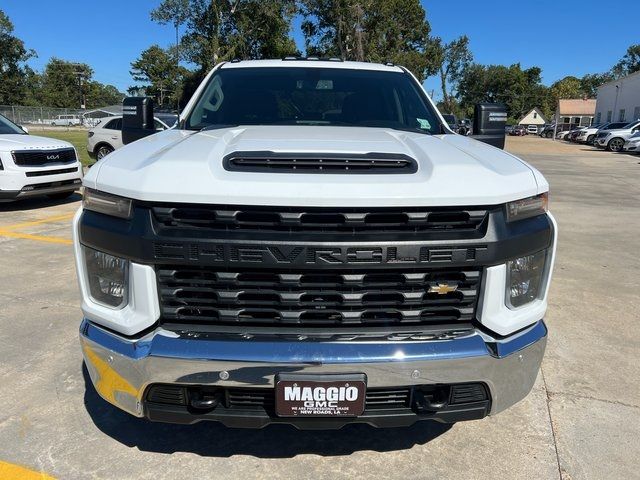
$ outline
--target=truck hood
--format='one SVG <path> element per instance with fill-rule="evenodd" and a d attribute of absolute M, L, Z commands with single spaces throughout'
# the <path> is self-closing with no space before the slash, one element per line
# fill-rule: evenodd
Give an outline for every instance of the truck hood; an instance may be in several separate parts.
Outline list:
<path fill-rule="evenodd" d="M 217 204 L 297 206 L 415 206 L 492 205 L 530 196 L 546 191 L 549 187 L 541 174 L 521 160 L 503 151 L 463 136 L 450 134 L 434 136 L 379 128 L 291 126 L 249 126 L 197 132 L 170 130 L 142 139 L 114 152 L 91 169 L 84 179 L 85 186 L 136 199 L 148 201 Z M 222 160 L 225 156 L 236 151 L 271 151 L 275 152 L 360 154 L 369 152 L 405 154 L 418 161 L 418 172 L 411 174 L 276 173 L 236 172 L 224 170 Z"/>
<path fill-rule="evenodd" d="M 0 151 L 24 150 L 35 149 L 55 149 L 72 147 L 71 143 L 55 139 L 30 135 L 24 134 L 0 134 Z"/>

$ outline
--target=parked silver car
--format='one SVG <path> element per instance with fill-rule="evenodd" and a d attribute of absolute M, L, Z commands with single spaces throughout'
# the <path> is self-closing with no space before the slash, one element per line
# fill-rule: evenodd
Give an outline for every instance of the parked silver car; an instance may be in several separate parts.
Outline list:
<path fill-rule="evenodd" d="M 631 136 L 624 144 L 623 149 L 624 152 L 640 154 L 640 132 L 637 132 Z"/>
<path fill-rule="evenodd" d="M 630 137 L 640 130 L 640 120 L 635 121 L 627 124 L 624 127 L 616 129 L 610 129 L 600 130 L 597 134 L 594 145 L 599 148 L 604 148 L 613 152 L 618 152 L 622 151 L 625 143 Z"/>

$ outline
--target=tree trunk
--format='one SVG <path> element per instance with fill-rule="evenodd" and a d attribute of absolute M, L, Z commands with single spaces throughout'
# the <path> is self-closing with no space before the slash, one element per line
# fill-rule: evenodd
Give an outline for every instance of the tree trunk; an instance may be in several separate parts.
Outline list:
<path fill-rule="evenodd" d="M 443 98 L 443 103 L 446 109 L 449 110 L 450 108 L 449 101 L 449 97 L 446 86 L 446 80 L 447 74 L 445 70 L 441 67 L 440 70 L 441 87 Z M 448 111 L 447 111 L 446 113 L 452 113 Z"/>

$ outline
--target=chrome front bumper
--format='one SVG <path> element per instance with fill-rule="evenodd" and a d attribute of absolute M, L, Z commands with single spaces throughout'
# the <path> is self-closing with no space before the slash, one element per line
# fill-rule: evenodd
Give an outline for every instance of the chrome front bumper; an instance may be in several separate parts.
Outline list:
<path fill-rule="evenodd" d="M 524 398 L 531 390 L 540 367 L 546 344 L 547 329 L 542 320 L 505 340 L 494 339 L 481 332 L 451 340 L 384 342 L 332 342 L 280 341 L 253 339 L 231 340 L 178 335 L 160 328 L 140 339 L 132 341 L 107 331 L 84 319 L 80 328 L 80 337 L 85 363 L 97 391 L 107 401 L 135 416 L 145 416 L 143 398 L 147 387 L 154 383 L 174 383 L 186 385 L 213 385 L 221 387 L 274 387 L 274 376 L 279 373 L 365 373 L 369 387 L 384 387 L 473 382 L 483 382 L 488 386 L 491 398 L 491 414 L 498 413 Z"/>

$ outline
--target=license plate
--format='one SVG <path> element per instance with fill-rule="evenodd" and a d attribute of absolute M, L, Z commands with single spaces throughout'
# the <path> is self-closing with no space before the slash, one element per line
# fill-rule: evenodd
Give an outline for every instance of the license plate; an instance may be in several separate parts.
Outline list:
<path fill-rule="evenodd" d="M 276 377 L 276 415 L 283 417 L 315 417 L 358 416 L 364 412 L 366 391 L 366 378 L 364 374 L 346 375 L 300 375 L 282 374 Z"/>

